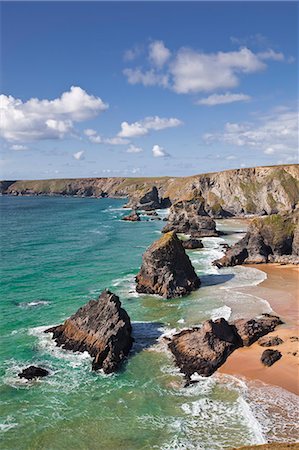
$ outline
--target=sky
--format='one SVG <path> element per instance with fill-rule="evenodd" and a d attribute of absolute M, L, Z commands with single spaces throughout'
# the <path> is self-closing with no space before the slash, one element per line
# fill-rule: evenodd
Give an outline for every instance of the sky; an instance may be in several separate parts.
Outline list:
<path fill-rule="evenodd" d="M 200 173 L 251 166 L 298 163 L 298 2 L 168 2 L 1 2 L 1 100 L 0 139 L 1 149 L 0 174 L 2 179 L 27 179 L 117 176 L 139 177 L 148 176 L 184 176 Z"/>

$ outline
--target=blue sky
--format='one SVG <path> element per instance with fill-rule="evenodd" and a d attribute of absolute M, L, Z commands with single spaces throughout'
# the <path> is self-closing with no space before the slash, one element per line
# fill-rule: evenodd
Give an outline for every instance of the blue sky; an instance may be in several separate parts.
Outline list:
<path fill-rule="evenodd" d="M 153 176 L 168 175 L 181 176 L 233 168 L 298 162 L 298 101 L 297 74 L 298 2 L 278 2 L 67 2 L 16 2 L 2 3 L 2 63 L 1 98 L 2 118 L 0 123 L 1 149 L 1 178 L 17 179 L 102 176 Z"/>

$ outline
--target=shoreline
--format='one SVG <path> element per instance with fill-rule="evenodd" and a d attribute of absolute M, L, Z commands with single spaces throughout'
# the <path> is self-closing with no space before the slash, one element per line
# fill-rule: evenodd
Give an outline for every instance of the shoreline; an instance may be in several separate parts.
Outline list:
<path fill-rule="evenodd" d="M 257 342 L 248 347 L 244 347 L 236 350 L 227 360 L 219 370 L 222 373 L 241 376 L 251 380 L 258 380 L 268 384 L 278 386 L 291 392 L 299 395 L 299 362 L 298 358 L 299 354 L 299 342 L 290 338 L 296 336 L 298 339 L 298 329 L 299 323 L 298 310 L 299 288 L 299 267 L 292 265 L 282 265 L 272 264 L 249 265 L 252 267 L 261 270 L 267 274 L 267 278 L 257 286 L 246 287 L 237 289 L 245 294 L 251 294 L 264 299 L 268 301 L 274 313 L 282 319 L 284 324 L 268 335 L 275 336 L 279 336 L 284 340 L 283 344 L 271 348 L 279 350 L 282 354 L 282 358 L 270 367 L 264 366 L 260 361 L 261 355 L 266 348 L 261 346 Z"/>

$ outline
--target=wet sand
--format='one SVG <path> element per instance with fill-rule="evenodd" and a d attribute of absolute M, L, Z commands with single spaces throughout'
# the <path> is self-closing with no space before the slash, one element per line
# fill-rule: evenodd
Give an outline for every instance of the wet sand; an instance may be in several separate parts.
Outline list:
<path fill-rule="evenodd" d="M 267 279 L 257 286 L 244 288 L 237 290 L 245 293 L 249 293 L 267 300 L 273 310 L 285 323 L 277 328 L 274 332 L 270 333 L 269 336 L 279 336 L 285 343 L 271 348 L 279 350 L 282 354 L 282 358 L 270 367 L 265 367 L 260 361 L 261 355 L 266 348 L 259 345 L 257 342 L 248 348 L 240 348 L 233 353 L 219 371 L 226 374 L 240 375 L 253 380 L 260 380 L 268 384 L 279 386 L 299 395 L 299 341 L 293 338 L 298 336 L 299 317 L 298 313 L 299 293 L 299 267 L 288 265 L 283 266 L 275 264 L 252 265 L 250 266 L 261 270 L 267 273 Z"/>

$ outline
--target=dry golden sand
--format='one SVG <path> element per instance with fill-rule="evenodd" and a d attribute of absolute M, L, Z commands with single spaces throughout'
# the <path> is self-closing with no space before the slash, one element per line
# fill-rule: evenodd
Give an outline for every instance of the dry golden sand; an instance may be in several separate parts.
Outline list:
<path fill-rule="evenodd" d="M 235 375 L 240 375 L 253 380 L 260 380 L 268 384 L 279 386 L 299 395 L 299 342 L 291 338 L 298 335 L 299 318 L 298 313 L 299 287 L 299 267 L 288 265 L 283 266 L 275 264 L 265 264 L 252 266 L 267 273 L 267 279 L 258 286 L 239 289 L 237 290 L 245 293 L 249 293 L 267 300 L 276 314 L 280 316 L 285 323 L 277 328 L 274 332 L 269 335 L 278 336 L 282 338 L 284 343 L 278 346 L 270 348 L 279 350 L 282 354 L 282 358 L 270 367 L 266 367 L 260 362 L 260 358 L 265 348 L 260 346 L 257 342 L 250 347 L 237 349 L 228 359 L 224 365 L 220 368 L 220 372 Z"/>

